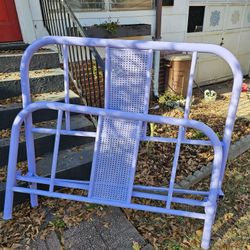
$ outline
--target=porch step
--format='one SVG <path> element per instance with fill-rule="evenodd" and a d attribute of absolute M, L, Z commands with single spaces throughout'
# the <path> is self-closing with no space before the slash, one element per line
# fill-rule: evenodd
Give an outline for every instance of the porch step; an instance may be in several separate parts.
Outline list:
<path fill-rule="evenodd" d="M 60 151 L 58 161 L 56 178 L 60 178 L 68 179 L 85 180 L 89 180 L 94 147 L 94 143 L 88 143 L 78 148 L 77 152 L 73 151 L 70 149 Z M 41 159 L 37 163 L 37 174 L 44 177 L 49 177 L 51 170 L 52 154 L 48 154 Z M 4 202 L 5 190 L 5 183 L 0 183 L 0 211 L 2 211 Z M 14 199 L 14 203 L 17 204 L 22 202 L 30 196 L 18 193 L 15 193 Z M 25 183 L 18 183 L 19 186 L 25 186 Z M 39 185 L 40 188 L 47 188 L 47 186 L 43 186 Z"/>
<path fill-rule="evenodd" d="M 63 72 L 60 68 L 51 69 L 39 70 L 30 71 L 30 86 L 32 94 L 45 93 L 63 91 L 64 89 L 64 79 Z M 19 72 L 14 72 L 12 73 L 0 73 L 0 99 L 4 99 L 12 97 L 21 95 L 21 91 L 20 74 Z"/>
<path fill-rule="evenodd" d="M 54 68 L 58 68 L 60 65 L 58 55 L 58 53 L 53 51 L 46 50 L 35 53 L 31 60 L 29 68 L 30 70 L 47 69 Z M 22 51 L 18 51 L 14 55 L 10 50 L 9 54 L 7 50 L 5 53 L 1 53 L 1 50 L 0 52 L 0 65 L 1 65 L 0 69 L 0 73 L 14 72 L 19 71 L 21 59 L 23 54 Z"/>
<path fill-rule="evenodd" d="M 22 96 L 18 97 L 13 100 L 11 98 L 1 101 L 0 102 L 0 129 L 3 129 L 10 128 L 16 116 L 21 110 L 22 108 L 21 97 Z M 64 92 L 55 92 L 53 93 L 45 93 L 34 95 L 32 96 L 32 100 L 35 101 L 44 101 L 42 100 L 53 101 L 64 102 L 64 96 L 65 96 Z M 51 110 L 40 110 L 33 113 L 33 121 L 34 123 L 56 119 L 57 115 L 57 111 Z M 80 100 L 79 101 L 79 96 L 72 91 L 70 89 L 69 97 L 70 95 L 70 103 L 73 104 L 79 104 Z M 2 106 L 1 103 L 5 103 Z"/>
<path fill-rule="evenodd" d="M 28 46 L 30 44 L 27 44 L 23 42 L 17 41 L 19 42 L 8 42 L 0 43 L 0 53 L 7 50 L 25 50 Z"/>
<path fill-rule="evenodd" d="M 48 134 L 42 134 L 34 133 L 35 147 L 36 157 L 53 151 L 54 143 L 54 135 Z M 89 142 L 93 142 L 94 138 L 85 137 L 65 136 L 61 135 L 60 144 L 60 150 L 65 149 L 84 144 Z M 94 131 L 94 126 L 85 116 L 81 115 L 75 115 L 71 117 L 71 129 L 76 130 L 90 131 Z M 9 138 L 2 138 L 0 141 L 0 167 L 6 165 L 8 161 L 8 157 L 10 140 Z M 23 139 L 19 144 L 18 161 L 23 161 L 27 159 L 26 152 L 26 144 Z M 56 120 L 51 121 L 49 126 L 45 126 L 46 122 L 42 127 L 51 127 L 55 128 Z M 20 136 L 24 138 L 24 133 Z M 63 122 L 63 128 L 66 126 Z"/>
<path fill-rule="evenodd" d="M 18 50 L 0 51 L 0 65 L 2 66 L 0 70 L 0 129 L 8 129 L 1 135 L 7 138 L 0 139 L 0 167 L 7 165 L 10 139 L 8 137 L 11 125 L 15 117 L 22 107 L 20 95 L 21 95 L 20 75 L 19 71 L 21 56 L 23 52 L 21 48 L 15 48 Z M 64 79 L 63 72 L 59 67 L 59 61 L 57 53 L 49 51 L 39 51 L 34 56 L 31 61 L 29 74 L 31 91 L 33 101 L 39 101 L 43 100 L 50 101 L 64 101 Z M 93 150 L 94 138 L 66 136 L 61 135 L 57 173 L 57 178 L 88 179 L 90 174 Z M 38 173 L 46 177 L 50 175 L 50 172 L 55 135 L 34 133 L 36 157 L 41 158 L 37 163 L 38 169 Z M 57 116 L 57 112 L 46 110 L 40 110 L 33 113 L 33 120 L 37 127 L 44 127 L 55 128 Z M 83 115 L 71 113 L 71 129 L 87 131 L 95 131 L 93 124 Z M 18 161 L 26 161 L 26 145 L 23 131 L 21 133 L 21 140 L 19 144 L 19 148 Z M 5 183 L 0 183 L 0 210 L 3 206 L 5 188 Z M 80 104 L 79 96 L 70 91 L 70 103 L 75 104 Z M 20 203 L 27 196 L 22 194 L 15 194 L 15 202 Z"/>

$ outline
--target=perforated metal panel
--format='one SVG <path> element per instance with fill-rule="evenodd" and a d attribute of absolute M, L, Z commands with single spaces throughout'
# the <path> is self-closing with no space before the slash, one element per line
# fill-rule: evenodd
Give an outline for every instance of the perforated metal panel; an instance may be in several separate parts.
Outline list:
<path fill-rule="evenodd" d="M 136 163 L 140 137 L 142 126 L 142 122 L 117 119 L 107 117 L 99 119 L 98 126 L 98 130 L 93 161 L 89 194 L 89 197 L 108 200 L 124 202 L 128 202 L 131 195 Z M 152 56 L 151 51 L 143 51 L 127 49 L 108 49 L 108 57 L 106 65 L 108 76 L 106 80 L 105 107 L 116 110 L 145 113 L 148 107 L 148 101 L 150 81 L 151 60 Z"/>
<path fill-rule="evenodd" d="M 148 79 L 147 76 L 148 72 L 150 74 L 148 67 L 149 55 L 151 55 L 148 51 L 134 50 L 128 49 L 124 50 L 114 49 L 109 49 L 110 71 L 110 82 L 109 87 L 108 100 L 106 100 L 107 108 L 131 112 L 137 112 L 144 113 L 145 109 L 145 104 L 147 100 L 146 94 L 149 95 L 149 93 L 146 93 L 146 87 Z"/>
<path fill-rule="evenodd" d="M 131 173 L 130 169 L 131 169 L 136 143 L 137 133 L 139 122 L 135 122 L 123 120 L 112 119 L 108 118 L 104 118 L 101 125 L 102 129 L 99 139 L 99 147 L 96 162 L 95 184 L 93 187 L 93 196 L 105 199 L 118 200 L 126 201 L 128 193 L 129 187 L 129 181 Z"/>

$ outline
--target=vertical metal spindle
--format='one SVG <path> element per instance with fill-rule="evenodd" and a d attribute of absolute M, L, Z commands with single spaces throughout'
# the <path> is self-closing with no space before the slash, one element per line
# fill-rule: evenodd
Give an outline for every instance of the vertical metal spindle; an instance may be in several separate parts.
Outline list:
<path fill-rule="evenodd" d="M 52 162 L 51 174 L 49 190 L 51 192 L 55 191 L 54 190 L 54 183 L 56 172 L 57 163 L 59 150 L 60 138 L 60 134 L 62 123 L 62 121 L 63 111 L 61 110 L 58 111 L 58 116 L 57 123 L 55 139 L 53 155 Z"/>
<path fill-rule="evenodd" d="M 60 2 L 58 1 L 55 2 L 56 8 L 57 11 L 56 11 L 58 26 L 59 31 L 59 35 L 62 36 L 64 35 L 62 21 L 60 18 L 60 10 L 61 12 L 60 7 Z"/>
<path fill-rule="evenodd" d="M 91 92 L 90 79 L 89 67 L 88 62 L 88 58 L 87 49 L 88 48 L 84 47 L 85 55 L 86 68 L 87 74 L 88 85 L 89 91 L 88 90 L 89 94 L 88 92 L 90 99 L 90 103 L 91 107 L 93 105 Z"/>
<path fill-rule="evenodd" d="M 84 96 L 83 96 L 87 101 L 88 104 L 89 102 L 89 97 L 87 93 L 86 74 L 84 66 L 84 62 L 85 62 L 83 57 L 83 53 L 85 53 L 85 46 L 84 48 L 84 52 L 82 47 L 81 46 L 80 61 L 81 59 L 81 66 L 83 74 L 83 85 L 85 90 L 84 92 Z"/>
<path fill-rule="evenodd" d="M 42 17 L 42 19 L 44 23 L 44 25 L 47 29 L 47 23 L 46 12 L 44 6 L 44 1 L 42 0 L 38 1 L 40 2 Z"/>
<path fill-rule="evenodd" d="M 68 36 L 69 35 L 68 32 L 69 28 L 67 20 L 67 16 L 69 15 L 66 15 L 65 7 L 63 6 L 60 7 L 64 10 L 63 11 L 62 14 L 63 12 L 62 16 L 63 14 L 63 19 L 65 23 L 65 27 L 66 31 L 65 35 Z"/>
<path fill-rule="evenodd" d="M 51 2 L 53 3 L 52 7 L 53 5 L 53 10 L 52 14 L 53 12 L 54 21 L 56 29 L 56 35 L 59 36 L 60 36 L 60 20 L 58 19 L 58 15 L 59 9 L 57 8 L 57 4 L 58 0 L 55 0 Z M 62 56 L 62 46 L 58 45 L 59 54 Z"/>
<path fill-rule="evenodd" d="M 57 10 L 56 8 L 55 1 L 56 1 L 58 0 L 54 0 L 53 2 L 52 0 L 52 6 L 53 10 L 52 13 L 55 26 L 55 29 L 56 33 L 54 34 L 59 35 L 59 30 L 57 22 L 56 14 Z"/>
<path fill-rule="evenodd" d="M 54 10 L 53 8 L 52 1 L 49 1 L 49 9 L 50 7 L 49 11 L 51 23 L 52 29 L 52 34 L 55 35 L 57 34 L 55 21 L 54 20 L 54 13 L 53 15 Z"/>
<path fill-rule="evenodd" d="M 193 85 L 195 74 L 195 69 L 197 61 L 197 52 L 193 52 L 192 57 L 191 65 L 190 70 L 188 86 L 186 101 L 185 106 L 184 119 L 188 119 L 190 111 L 192 99 Z"/>
<path fill-rule="evenodd" d="M 63 56 L 64 62 L 63 60 L 64 68 L 64 81 L 65 99 L 65 103 L 69 104 L 70 103 L 69 92 L 69 85 L 68 64 L 68 49 L 66 45 L 64 43 L 63 48 Z M 66 126 L 66 130 L 70 130 L 70 112 L 66 111 L 65 114 Z"/>
<path fill-rule="evenodd" d="M 99 98 L 98 97 L 99 101 L 99 107 L 102 107 L 101 92 L 100 83 L 100 79 L 99 75 L 100 71 L 99 70 L 99 66 L 96 60 L 95 60 L 97 71 L 97 76 L 98 90 L 99 96 L 98 94 Z"/>
<path fill-rule="evenodd" d="M 105 64 L 105 79 L 106 85 L 105 83 L 104 96 L 105 100 L 104 101 L 104 108 L 108 108 L 109 106 L 110 96 L 109 98 L 110 90 L 110 84 L 111 70 L 110 53 L 110 49 L 111 48 L 107 47 L 105 49 L 105 59 L 106 57 Z"/>
<path fill-rule="evenodd" d="M 166 208 L 170 210 L 173 193 L 173 191 L 175 180 L 177 169 L 180 151 L 181 146 L 181 142 L 185 136 L 186 130 L 184 127 L 180 126 L 179 128 L 177 142 L 176 144 L 174 158 L 170 181 L 166 207 Z M 187 95 L 186 100 L 184 116 L 184 119 L 188 119 L 190 111 L 193 83 L 194 79 L 195 69 L 197 58 L 197 52 L 192 53 L 192 59 L 190 71 L 188 87 Z"/>
<path fill-rule="evenodd" d="M 62 27 L 62 31 L 63 31 L 62 35 L 65 35 L 63 36 L 67 35 L 67 26 L 65 22 L 65 19 L 63 13 L 65 12 L 64 8 L 60 2 L 59 3 L 59 9 L 58 7 L 59 11 L 60 17 Z"/>
<path fill-rule="evenodd" d="M 85 82 L 84 71 L 81 60 L 82 47 L 78 47 L 77 52 L 78 68 L 79 68 L 80 84 L 79 84 L 80 86 L 79 87 L 81 91 L 82 97 L 85 98 L 86 94 L 85 96 L 86 88 L 84 86 Z"/>
<path fill-rule="evenodd" d="M 74 80 L 74 82 L 77 77 L 76 71 L 75 68 L 75 64 L 73 56 L 73 50 L 72 46 L 69 46 L 69 50 L 70 66 L 70 71 L 73 77 Z M 64 15 L 66 22 L 68 29 L 67 27 L 68 32 L 67 36 L 72 36 L 71 31 L 71 25 L 70 18 L 69 14 L 65 13 L 65 12 L 64 10 Z"/>
<path fill-rule="evenodd" d="M 64 5 L 60 4 L 59 3 L 60 12 L 60 16 L 62 24 L 63 30 L 64 35 L 68 35 L 70 27 L 69 26 L 67 22 L 66 13 L 65 14 L 65 9 Z M 71 50 L 72 50 L 71 46 L 69 46 L 67 51 L 67 55 L 68 59 L 67 63 L 68 71 L 67 69 L 68 75 L 67 77 L 69 78 L 69 72 L 73 72 L 73 77 L 75 80 L 74 72 L 72 64 L 73 60 L 72 58 L 72 54 Z M 80 92 L 78 88 L 77 87 L 77 91 Z M 66 124 L 66 129 L 67 127 L 67 122 Z M 65 61 L 65 56 L 64 59 Z"/>
<path fill-rule="evenodd" d="M 73 66 L 75 74 L 74 80 L 75 79 L 78 83 L 79 69 L 79 65 L 77 65 L 77 60 L 75 54 L 75 47 L 77 47 L 73 45 L 69 47 L 71 48 L 71 54 L 74 64 L 73 63 L 74 67 Z M 74 36 L 74 25 L 72 20 L 71 22 L 69 15 L 68 16 L 68 21 L 70 33 L 70 36 Z"/>
<path fill-rule="evenodd" d="M 94 99 L 95 107 L 97 104 L 96 92 L 95 87 L 95 79 L 93 66 L 94 68 L 92 54 L 90 49 L 89 48 L 90 63 L 92 80 L 92 84 Z M 96 64 L 95 66 L 97 66 Z"/>
<path fill-rule="evenodd" d="M 45 0 L 40 0 L 41 6 L 42 9 L 44 14 L 43 14 L 45 18 L 44 20 L 44 24 L 49 34 L 51 34 L 51 30 L 49 22 L 48 12 L 47 3 Z"/>
<path fill-rule="evenodd" d="M 46 5 L 47 12 L 48 18 L 49 29 L 49 33 L 50 35 L 54 35 L 54 24 L 52 19 L 51 6 L 49 2 L 47 1 L 45 1 Z"/>
<path fill-rule="evenodd" d="M 78 84 L 80 89 L 81 89 L 82 96 L 84 96 L 83 88 L 82 83 L 83 85 L 82 81 L 83 83 L 82 72 L 83 72 L 80 64 L 80 60 L 79 51 L 78 52 L 79 48 L 78 46 L 75 47 L 76 51 L 75 54 L 77 62 L 78 73 L 78 77 L 77 82 L 80 84 Z M 73 35 L 75 36 L 79 35 L 77 33 L 77 31 L 74 21 L 73 24 Z M 81 46 L 80 49 L 82 49 Z"/>

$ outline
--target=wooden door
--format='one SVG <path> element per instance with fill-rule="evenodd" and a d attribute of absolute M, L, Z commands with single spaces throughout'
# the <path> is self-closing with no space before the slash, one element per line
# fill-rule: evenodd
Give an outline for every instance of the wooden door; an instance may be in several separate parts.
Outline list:
<path fill-rule="evenodd" d="M 0 0 L 0 42 L 8 42 L 21 41 L 22 37 L 19 24 L 15 6 L 14 0 Z"/>

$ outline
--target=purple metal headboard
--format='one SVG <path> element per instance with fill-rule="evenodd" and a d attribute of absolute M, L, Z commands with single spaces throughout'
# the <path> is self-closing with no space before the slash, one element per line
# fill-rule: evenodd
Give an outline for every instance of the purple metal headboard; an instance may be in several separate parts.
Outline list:
<path fill-rule="evenodd" d="M 45 37 L 35 42 L 26 49 L 21 64 L 21 77 L 23 104 L 23 109 L 18 115 L 13 123 L 10 146 L 4 213 L 4 219 L 10 219 L 12 215 L 13 199 L 14 192 L 30 193 L 31 197 L 31 206 L 38 206 L 37 195 L 43 195 L 51 197 L 62 198 L 95 203 L 169 214 L 191 217 L 205 220 L 202 241 L 202 247 L 208 250 L 210 241 L 212 228 L 217 206 L 217 197 L 222 194 L 221 187 L 223 178 L 240 95 L 242 82 L 242 75 L 240 65 L 236 58 L 226 49 L 216 45 L 192 43 L 175 43 L 152 41 L 142 41 L 65 37 Z M 106 88 L 105 109 L 69 104 L 68 54 L 67 49 L 69 45 L 104 47 L 107 52 L 107 58 L 111 55 L 109 50 L 125 52 L 124 60 L 128 60 L 125 54 L 134 51 L 146 51 L 150 56 L 144 63 L 151 67 L 151 52 L 155 50 L 178 51 L 192 52 L 192 60 L 184 115 L 184 119 L 178 119 L 147 114 L 148 102 L 144 103 L 146 110 L 140 111 L 133 111 L 119 108 L 114 100 L 109 100 L 110 89 Z M 99 133 L 83 131 L 75 131 L 70 129 L 70 111 L 83 114 L 98 115 L 100 120 L 106 119 L 110 131 L 110 123 L 119 121 L 119 127 L 123 125 L 121 121 L 125 121 L 131 124 L 140 124 L 135 135 L 137 144 L 141 141 L 155 141 L 176 143 L 174 158 L 169 187 L 156 187 L 137 185 L 133 184 L 134 179 L 133 171 L 129 173 L 127 182 L 131 188 L 127 197 L 119 199 L 115 188 L 108 192 L 108 198 L 91 195 L 96 184 L 94 183 L 96 172 L 92 171 L 90 181 L 68 180 L 55 178 L 60 135 L 69 135 L 91 137 L 96 137 L 96 145 L 100 144 L 103 128 L 101 130 L 102 121 L 99 125 Z M 198 52 L 216 54 L 225 60 L 231 68 L 234 76 L 234 84 L 224 132 L 223 140 L 220 141 L 214 131 L 206 125 L 197 121 L 189 120 L 189 116 L 196 62 Z M 47 102 L 31 103 L 29 77 L 29 63 L 34 53 L 40 48 L 49 44 L 56 44 L 63 45 L 65 91 L 65 103 Z M 177 189 L 174 186 L 181 144 L 191 144 L 212 146 L 214 150 L 213 168 L 211 177 L 210 188 L 207 192 L 205 191 Z M 37 177 L 35 158 L 33 133 L 46 133 L 55 134 L 55 143 L 52 163 L 51 178 Z M 149 122 L 179 126 L 178 138 L 168 138 L 148 136 L 141 134 L 141 124 Z M 57 129 L 41 128 L 32 127 L 32 112 L 41 109 L 49 109 L 58 110 Z M 25 122 L 28 168 L 28 174 L 24 176 L 16 175 L 16 167 L 20 126 Z M 54 186 L 78 188 L 91 192 L 86 196 L 81 196 L 59 193 L 54 191 Z M 143 205 L 132 202 L 131 197 L 144 198 L 165 201 L 165 208 L 154 206 Z M 184 138 L 188 127 L 202 131 L 210 139 L 206 140 L 192 140 Z M 176 203 L 204 207 L 205 213 L 192 212 L 187 210 L 180 210 L 171 208 L 172 203 Z M 107 59 L 106 64 L 106 85 L 113 84 L 110 78 L 112 70 L 112 63 Z M 173 196 L 176 194 L 184 194 L 200 195 L 204 197 L 203 201 Z M 30 188 L 16 186 L 16 180 L 32 183 Z M 37 182 L 50 186 L 48 191 L 37 189 Z M 63 111 L 66 115 L 66 129 L 61 128 Z M 106 157 L 102 152 L 95 150 L 94 157 Z M 146 78 L 150 79 L 150 68 L 146 68 Z M 106 134 L 107 138 L 113 141 L 112 131 Z M 149 87 L 144 94 L 146 101 L 149 95 Z M 130 60 L 139 60 L 136 55 L 132 55 Z M 132 162 L 136 160 L 136 149 L 135 147 Z M 131 135 L 123 134 L 124 138 L 129 140 Z M 167 191 L 167 195 L 161 193 Z M 111 101 L 113 106 L 108 105 Z M 122 61 L 126 64 L 130 62 Z"/>

